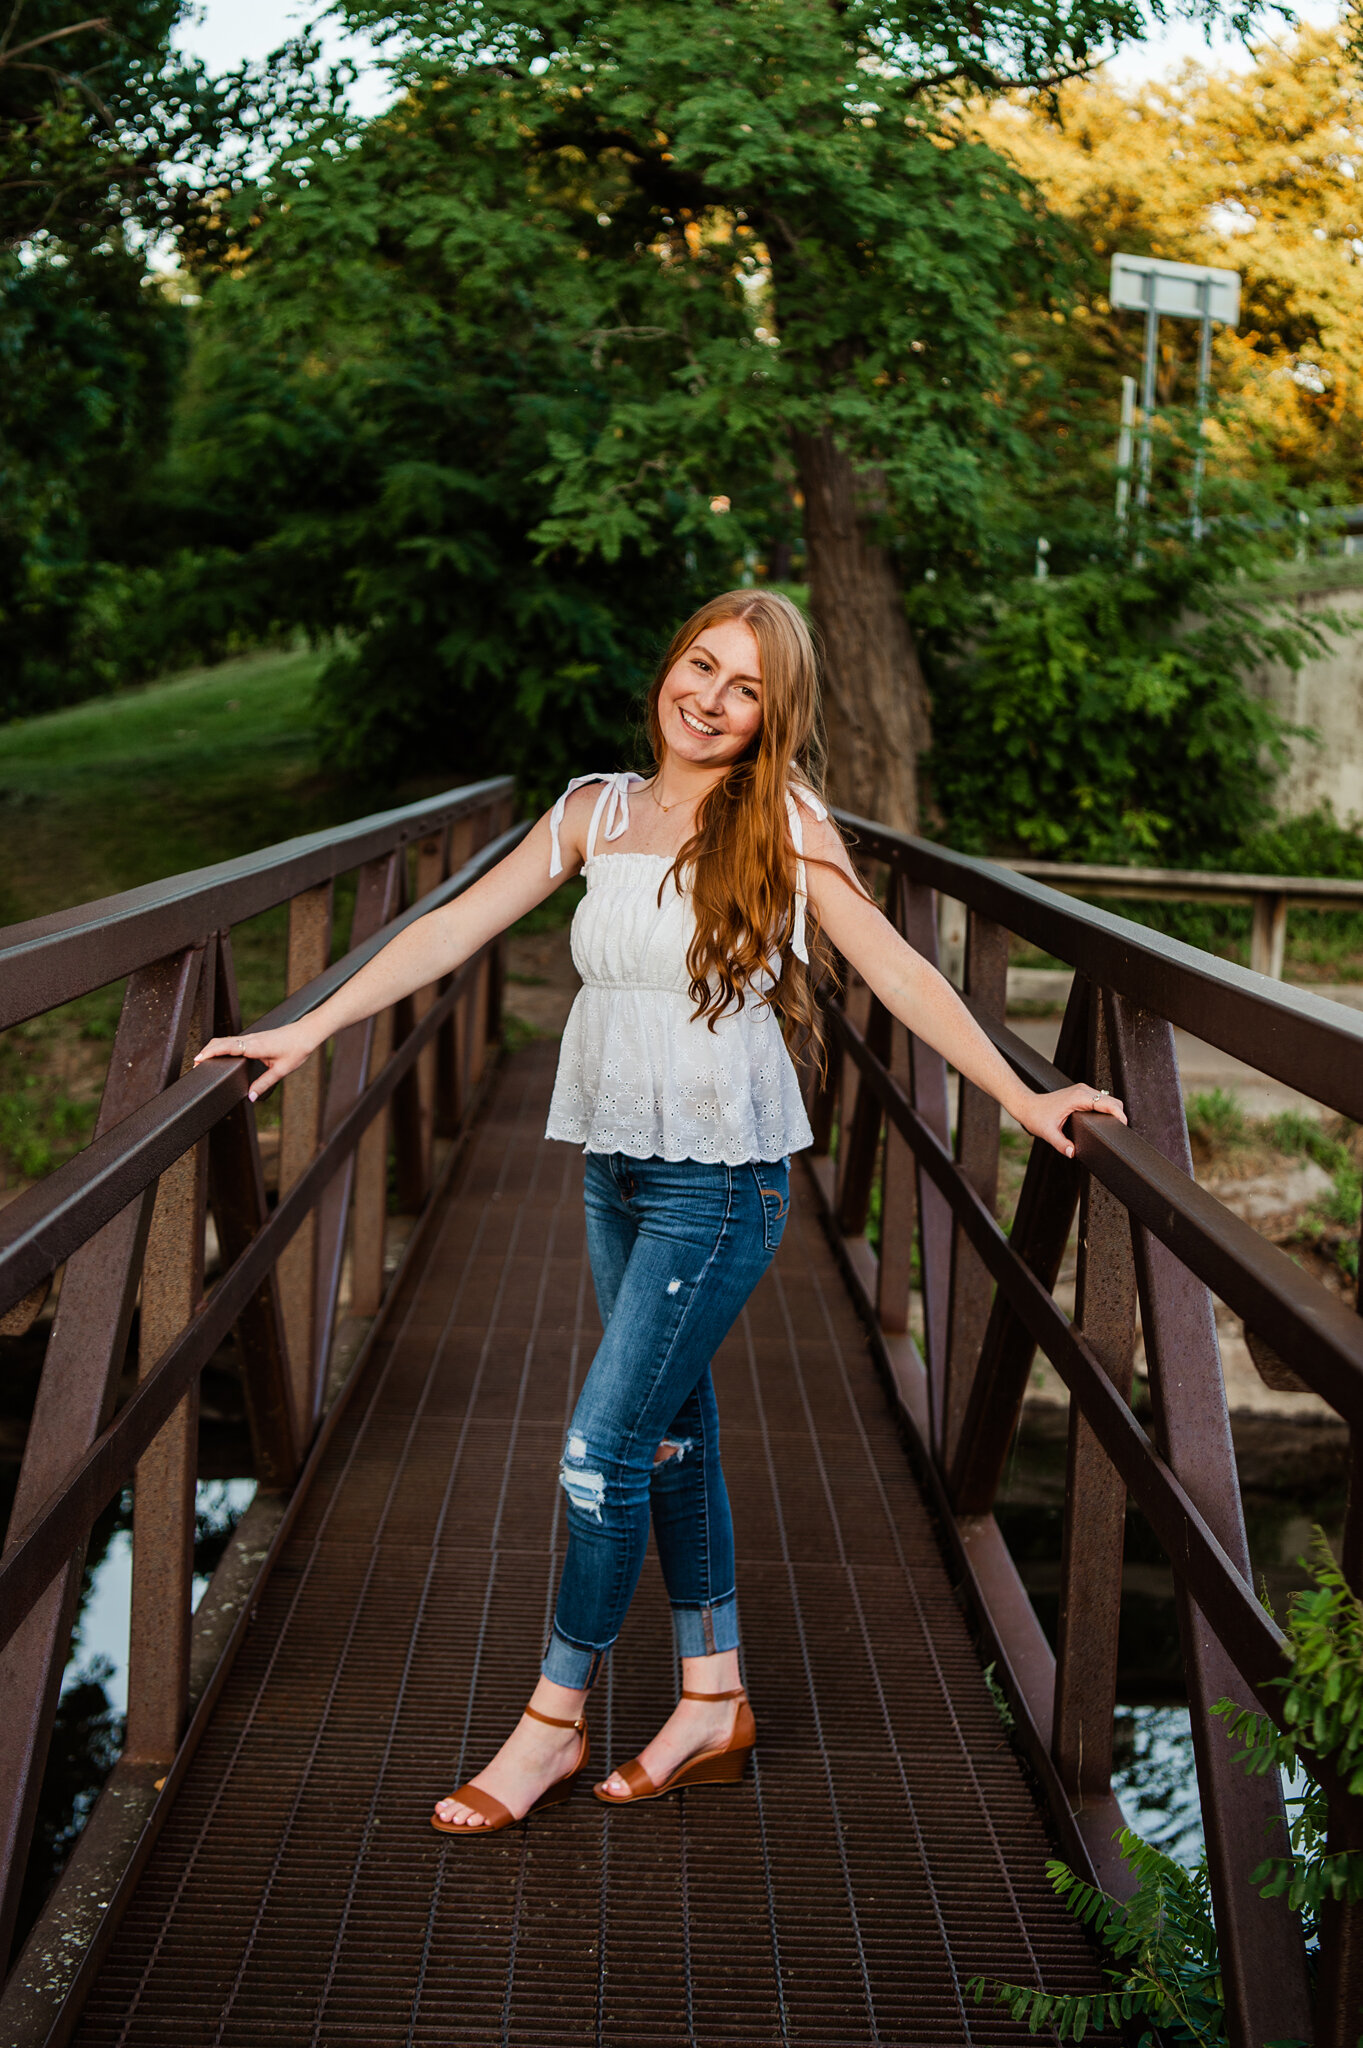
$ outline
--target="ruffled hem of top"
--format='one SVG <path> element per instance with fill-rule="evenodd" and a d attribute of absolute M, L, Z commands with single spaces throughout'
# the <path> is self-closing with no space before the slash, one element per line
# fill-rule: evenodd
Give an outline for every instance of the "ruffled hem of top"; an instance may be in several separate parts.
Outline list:
<path fill-rule="evenodd" d="M 813 1142 L 811 1133 L 801 1141 L 793 1140 L 787 1149 L 764 1151 L 738 1148 L 700 1155 L 693 1149 L 683 1146 L 669 1149 L 666 1145 L 636 1148 L 622 1139 L 614 1143 L 610 1137 L 591 1134 L 584 1138 L 575 1131 L 554 1129 L 551 1122 L 544 1135 L 548 1140 L 571 1143 L 592 1154 L 616 1155 L 643 1160 L 659 1158 L 671 1164 L 689 1160 L 702 1164 L 736 1167 L 748 1164 L 775 1164 L 801 1151 Z"/>
<path fill-rule="evenodd" d="M 754 1161 L 772 1163 L 814 1142 L 795 1072 L 775 1012 L 750 1010 L 746 1027 L 739 1030 L 737 1018 L 721 1019 L 717 1034 L 691 1020 L 691 997 L 678 991 L 614 988 L 597 984 L 579 991 L 565 1030 L 545 1136 L 598 1152 L 735 1166 Z"/>

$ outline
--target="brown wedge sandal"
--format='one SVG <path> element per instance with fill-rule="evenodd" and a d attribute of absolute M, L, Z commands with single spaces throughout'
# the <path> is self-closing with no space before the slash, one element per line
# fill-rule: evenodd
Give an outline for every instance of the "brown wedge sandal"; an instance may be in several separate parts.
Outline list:
<path fill-rule="evenodd" d="M 618 1806 L 658 1798 L 683 1787 L 739 1781 L 755 1742 L 755 1721 L 743 1687 L 712 1695 L 683 1689 L 682 1698 L 696 1700 L 740 1700 L 730 1739 L 720 1748 L 702 1751 L 680 1764 L 662 1785 L 655 1785 L 636 1757 L 618 1770 L 630 1791 L 620 1796 L 606 1791 L 600 1783 L 593 1787 L 594 1796 L 604 1804 Z"/>
<path fill-rule="evenodd" d="M 442 1820 L 433 1812 L 430 1823 L 437 1831 L 467 1837 L 492 1835 L 516 1824 L 518 1820 L 568 1799 L 575 1781 L 589 1761 L 590 1747 L 585 1715 L 569 1720 L 548 1716 L 528 1705 L 524 1711 L 529 1717 L 552 1727 L 577 1729 L 582 1737 L 578 1758 L 572 1769 L 550 1785 L 521 1817 L 514 1816 L 500 1800 L 468 1783 L 462 1784 L 448 1797 L 456 1799 L 484 1817 L 484 1825 L 473 1826 L 467 1823 Z"/>

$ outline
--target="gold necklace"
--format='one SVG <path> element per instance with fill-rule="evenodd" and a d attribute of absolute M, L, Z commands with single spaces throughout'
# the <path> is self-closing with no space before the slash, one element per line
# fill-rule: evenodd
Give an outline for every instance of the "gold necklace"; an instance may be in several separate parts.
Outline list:
<path fill-rule="evenodd" d="M 660 810 L 665 814 L 669 813 L 671 809 L 675 808 L 687 799 L 678 799 L 670 804 L 663 804 L 657 795 L 654 783 L 650 781 L 649 788 L 650 796 Z"/>

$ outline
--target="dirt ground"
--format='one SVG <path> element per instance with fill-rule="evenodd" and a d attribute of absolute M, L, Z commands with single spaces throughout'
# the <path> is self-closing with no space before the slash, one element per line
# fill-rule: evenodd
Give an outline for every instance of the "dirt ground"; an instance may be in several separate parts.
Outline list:
<path fill-rule="evenodd" d="M 526 1030 L 537 1035 L 560 1037 L 580 982 L 572 962 L 567 929 L 531 934 L 512 933 L 507 942 L 507 970 L 503 1009 Z"/>

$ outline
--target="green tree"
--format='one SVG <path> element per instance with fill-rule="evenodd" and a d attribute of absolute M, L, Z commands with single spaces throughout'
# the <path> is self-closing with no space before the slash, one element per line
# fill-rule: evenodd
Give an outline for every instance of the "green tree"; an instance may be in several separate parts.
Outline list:
<path fill-rule="evenodd" d="M 165 498 L 158 472 L 186 353 L 185 313 L 146 270 L 148 238 L 175 231 L 194 250 L 223 250 L 221 199 L 252 151 L 271 150 L 300 125 L 326 123 L 344 79 L 315 71 L 316 49 L 306 38 L 283 48 L 269 65 L 215 79 L 173 50 L 172 32 L 186 11 L 185 0 L 115 0 L 97 16 L 52 0 L 11 0 L 0 12 L 0 717 L 21 714 L 147 673 L 174 641 L 157 570 L 182 547 L 186 521 Z"/>
<path fill-rule="evenodd" d="M 155 559 L 172 537 L 155 498 L 155 463 L 165 446 L 186 340 L 180 311 L 145 279 L 143 261 L 116 241 L 110 246 L 48 252 L 33 260 L 0 253 L 0 719 L 57 704 L 124 680 L 127 664 L 115 620 L 139 569 Z"/>
<path fill-rule="evenodd" d="M 1022 466 L 1004 324 L 1020 297 L 1042 297 L 1055 261 L 1028 186 L 998 155 L 955 125 L 942 101 L 951 91 L 1055 84 L 1143 26 L 1129 0 L 829 3 L 825 0 L 698 0 L 662 6 L 633 1 L 370 5 L 344 0 L 349 21 L 405 40 L 395 71 L 417 101 L 439 93 L 451 135 L 521 153 L 533 175 L 555 185 L 567 160 L 614 190 L 598 232 L 580 222 L 583 258 L 644 272 L 670 266 L 675 286 L 663 346 L 685 352 L 665 400 L 641 412 L 627 395 L 590 432 L 556 438 L 544 478 L 552 493 L 542 540 L 608 555 L 629 538 L 643 552 L 666 545 L 672 508 L 658 481 L 728 498 L 746 540 L 765 551 L 771 537 L 766 492 L 751 504 L 722 474 L 766 423 L 769 470 L 801 509 L 811 606 L 827 647 L 834 791 L 846 802 L 907 825 L 917 821 L 915 761 L 928 736 L 927 696 L 901 596 L 906 582 L 945 547 L 977 548 L 1001 478 Z M 751 320 L 748 341 L 716 349 L 686 310 L 690 280 L 722 244 L 746 278 Z M 650 349 L 656 337 L 633 335 L 621 347 Z"/>
<path fill-rule="evenodd" d="M 1236 862 L 1236 852 L 1270 816 L 1274 777 L 1287 756 L 1279 717 L 1243 687 L 1243 675 L 1271 660 L 1294 666 L 1329 643 L 1310 619 L 1239 584 L 1234 571 L 1267 551 L 1251 546 L 1227 519 L 1198 548 L 1171 541 L 1150 547 L 1142 564 L 1092 558 L 1059 579 L 1001 578 L 977 592 L 956 577 L 921 584 L 910 602 L 939 708 L 928 775 L 954 845 L 977 853 L 1024 853 L 1048 859 L 1185 865 Z"/>
<path fill-rule="evenodd" d="M 667 521 L 689 537 L 668 553 L 645 554 L 629 538 L 591 559 L 535 541 L 553 448 L 600 434 L 614 404 L 665 405 L 685 347 L 672 339 L 666 306 L 678 289 L 664 267 L 583 261 L 583 235 L 604 237 L 605 182 L 566 154 L 549 172 L 528 157 L 495 101 L 468 109 L 429 91 L 361 130 L 349 149 L 289 159 L 257 226 L 244 222 L 245 260 L 226 260 L 208 292 L 175 473 L 195 495 L 194 544 L 230 558 L 233 603 L 260 631 L 283 619 L 344 640 L 321 685 L 330 753 L 363 775 L 515 770 L 531 795 L 550 795 L 573 771 L 618 757 L 629 710 L 679 608 L 736 573 L 725 522 L 681 482 L 660 484 Z M 701 265 L 688 284 L 688 307 L 709 348 L 752 347 L 742 289 L 729 262 Z M 744 484 L 761 474 L 739 461 Z M 640 335 L 670 338 L 636 349 Z"/>
<path fill-rule="evenodd" d="M 8 0 L 0 13 L 0 247 L 20 248 L 38 241 L 64 248 L 97 246 L 132 224 L 145 231 L 203 230 L 215 192 L 242 179 L 247 162 L 334 111 L 349 74 L 347 68 L 319 69 L 317 41 L 306 35 L 284 43 L 266 65 L 243 67 L 217 78 L 173 48 L 173 31 L 191 10 L 191 0 L 108 0 L 95 15 L 69 0 Z"/>

